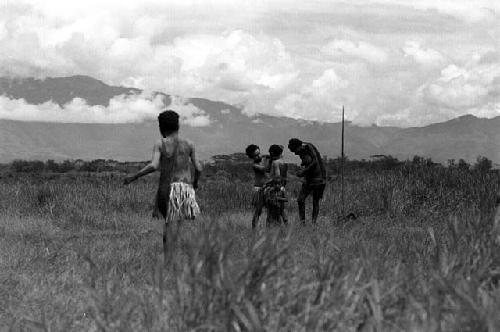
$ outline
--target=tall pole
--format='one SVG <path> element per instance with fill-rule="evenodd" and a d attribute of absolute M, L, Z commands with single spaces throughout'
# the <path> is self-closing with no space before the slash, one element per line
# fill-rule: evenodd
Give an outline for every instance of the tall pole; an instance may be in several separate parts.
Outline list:
<path fill-rule="evenodd" d="M 344 151 L 344 106 L 342 106 L 342 121 L 341 142 L 341 200 L 342 214 L 342 218 L 345 218 L 345 214 L 344 195 L 344 158 L 345 160 Z"/>

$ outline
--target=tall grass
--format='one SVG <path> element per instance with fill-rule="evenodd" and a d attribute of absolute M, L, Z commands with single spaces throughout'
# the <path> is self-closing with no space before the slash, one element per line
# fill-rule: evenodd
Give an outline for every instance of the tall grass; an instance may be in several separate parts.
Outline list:
<path fill-rule="evenodd" d="M 162 269 L 160 223 L 150 218 L 155 186 L 153 177 L 123 188 L 119 176 L 60 178 L 45 181 L 29 177 L 1 180 L 0 196 L 0 325 L 8 329 L 58 331 L 78 330 L 123 331 L 397 331 L 500 331 L 500 238 L 491 221 L 498 185 L 497 175 L 429 168 L 407 171 L 351 174 L 346 182 L 346 210 L 355 212 L 360 218 L 353 221 L 342 221 L 338 183 L 334 182 L 327 187 L 319 226 L 299 227 L 293 217 L 291 227 L 250 229 L 249 203 L 251 191 L 249 183 L 224 181 L 204 182 L 198 194 L 204 216 L 198 220 L 169 227 L 167 265 Z M 293 200 L 301 184 L 293 180 L 289 187 L 291 199 L 290 214 L 295 215 Z"/>

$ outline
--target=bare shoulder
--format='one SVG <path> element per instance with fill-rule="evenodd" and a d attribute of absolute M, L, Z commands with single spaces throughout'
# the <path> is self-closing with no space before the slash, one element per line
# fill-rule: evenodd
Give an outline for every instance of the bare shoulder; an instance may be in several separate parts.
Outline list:
<path fill-rule="evenodd" d="M 160 138 L 156 140 L 154 144 L 154 148 L 160 148 L 162 145 L 162 139 Z"/>
<path fill-rule="evenodd" d="M 193 150 L 194 148 L 194 143 L 190 140 L 185 138 L 181 138 L 180 141 L 186 146 L 190 149 Z"/>
<path fill-rule="evenodd" d="M 274 162 L 272 163 L 276 166 L 275 167 L 282 169 L 280 168 L 283 168 L 284 165 L 286 165 L 283 160 L 284 159 L 279 159 Z"/>

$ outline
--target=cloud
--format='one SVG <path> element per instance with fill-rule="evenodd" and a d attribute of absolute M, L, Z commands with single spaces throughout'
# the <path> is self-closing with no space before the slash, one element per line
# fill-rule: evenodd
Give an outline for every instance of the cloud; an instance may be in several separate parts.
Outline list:
<path fill-rule="evenodd" d="M 492 103 L 496 101 L 496 105 L 500 105 L 498 97 L 500 96 L 500 63 L 496 62 L 492 63 L 482 63 L 481 58 L 479 58 L 464 66 L 450 65 L 443 69 L 440 77 L 422 87 L 423 98 L 427 102 L 443 108 L 447 108 L 455 110 L 464 110 L 477 109 Z"/>
<path fill-rule="evenodd" d="M 500 59 L 498 53 L 500 2 L 491 0 L 466 1 L 454 0 L 374 0 L 332 1 L 322 0 L 307 2 L 279 0 L 260 1 L 248 0 L 169 1 L 155 0 L 136 1 L 92 0 L 81 2 L 57 0 L 4 0 L 0 14 L 0 76 L 42 77 L 49 76 L 89 75 L 110 84 L 128 86 L 187 97 L 201 97 L 241 105 L 247 114 L 262 113 L 336 122 L 339 117 L 330 110 L 345 102 L 351 120 L 359 124 L 368 124 L 381 120 L 403 125 L 426 124 L 437 119 L 445 119 L 458 113 L 472 111 L 478 114 L 497 114 L 498 79 L 494 74 Z M 186 112 L 186 121 L 191 125 L 207 125 L 212 119 L 180 100 L 176 106 Z M 68 107 L 85 109 L 84 102 L 73 101 Z M 76 122 L 64 114 L 53 117 Z M 476 52 L 482 60 L 469 63 Z M 85 121 L 74 111 L 75 118 Z M 56 110 L 51 104 L 47 109 Z M 36 113 L 39 106 L 32 109 Z"/>
<path fill-rule="evenodd" d="M 211 122 L 209 115 L 204 111 L 198 108 L 194 105 L 186 101 L 182 98 L 177 96 L 173 96 L 170 105 L 167 107 L 177 112 L 180 116 L 181 123 L 194 127 L 201 127 L 210 126 Z"/>
<path fill-rule="evenodd" d="M 38 3 L 27 5 L 27 12 L 0 17 L 0 71 L 0 75 L 17 76 L 59 76 L 81 74 L 92 76 L 111 84 L 121 85 L 133 84 L 138 88 L 148 88 L 183 95 L 194 93 L 200 96 L 226 93 L 229 99 L 255 87 L 271 89 L 281 88 L 296 76 L 297 72 L 288 53 L 280 40 L 261 33 L 254 34 L 238 29 L 225 29 L 216 33 L 193 33 L 193 28 L 174 36 L 170 36 L 172 16 L 172 11 L 184 12 L 186 8 L 176 2 L 172 9 L 158 1 L 149 1 L 150 7 L 127 4 L 123 5 L 107 1 L 90 11 L 82 6 L 50 1 L 47 5 Z M 60 13 L 61 17 L 54 17 L 53 10 Z M 191 20 L 191 26 L 199 20 Z M 182 26 L 186 22 L 178 22 Z M 220 3 L 216 8 L 222 8 Z M 158 6 L 158 12 L 153 11 Z"/>
<path fill-rule="evenodd" d="M 492 22 L 498 19 L 498 15 L 500 14 L 500 4 L 495 0 L 460 1 L 452 0 L 441 0 L 437 1 L 433 0 L 425 0 L 408 2 L 404 0 L 388 0 L 382 2 L 412 7 L 421 10 L 429 11 L 430 10 L 436 10 L 441 13 L 448 15 L 451 15 L 467 22 L 473 23 L 480 22 Z"/>
<path fill-rule="evenodd" d="M 323 47 L 322 51 L 328 55 L 330 55 L 338 59 L 341 59 L 347 57 L 352 57 L 366 60 L 367 61 L 375 63 L 382 63 L 387 60 L 388 56 L 384 50 L 378 47 L 367 42 L 361 41 L 355 41 L 347 40 L 338 39 L 331 41 Z"/>
<path fill-rule="evenodd" d="M 413 41 L 407 41 L 403 47 L 403 51 L 405 55 L 413 58 L 417 63 L 425 65 L 429 65 L 438 66 L 442 64 L 446 59 L 438 52 L 432 49 L 426 48 L 422 48 L 419 42 Z"/>
<path fill-rule="evenodd" d="M 230 95 L 237 95 L 244 91 L 260 88 L 269 89 L 280 89 L 290 83 L 296 76 L 297 72 L 291 59 L 280 40 L 263 35 L 254 36 L 244 31 L 238 30 L 224 33 L 220 36 L 206 35 L 193 35 L 175 39 L 171 50 L 173 55 L 182 61 L 179 76 L 175 78 L 171 89 L 175 89 L 175 83 L 191 84 L 189 88 L 201 93 L 214 90 L 218 90 Z"/>
<path fill-rule="evenodd" d="M 481 55 L 475 54 L 469 62 L 462 65 L 451 64 L 444 67 L 435 78 L 431 78 L 417 89 L 407 106 L 403 109 L 378 115 L 376 122 L 381 125 L 399 125 L 407 126 L 424 125 L 435 122 L 446 121 L 456 117 L 468 114 L 488 118 L 500 116 L 500 62 L 497 61 L 500 57 L 498 52 L 488 52 Z"/>
<path fill-rule="evenodd" d="M 340 109 L 342 105 L 342 100 L 338 92 L 348 87 L 348 82 L 340 77 L 333 69 L 326 69 L 321 76 L 313 80 L 310 84 L 303 87 L 297 92 L 288 94 L 287 96 L 278 101 L 275 107 L 276 111 L 287 116 L 297 118 L 304 118 L 304 112 L 307 112 L 307 119 L 315 120 L 330 121 L 338 118 L 338 114 L 333 114 L 334 110 Z"/>
<path fill-rule="evenodd" d="M 158 115 L 165 107 L 163 98 L 160 94 L 153 98 L 151 95 L 145 94 L 139 95 L 121 95 L 112 98 L 107 107 L 99 105 L 92 106 L 87 104 L 86 101 L 80 98 L 75 98 L 70 102 L 62 106 L 62 107 L 51 101 L 38 105 L 29 104 L 23 99 L 11 99 L 5 96 L 0 96 L 0 119 L 27 121 L 52 122 L 73 123 L 125 123 L 138 122 L 150 119 L 155 119 Z M 194 105 L 185 105 L 176 101 L 168 107 L 175 109 L 181 116 L 182 123 L 192 126 L 206 126 L 210 124 L 210 120 L 206 114 L 201 110 L 197 109 Z"/>

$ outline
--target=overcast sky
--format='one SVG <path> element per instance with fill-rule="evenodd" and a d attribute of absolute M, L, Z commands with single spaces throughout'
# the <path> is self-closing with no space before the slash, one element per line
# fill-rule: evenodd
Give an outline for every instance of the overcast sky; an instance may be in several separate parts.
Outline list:
<path fill-rule="evenodd" d="M 0 0 L 0 75 L 31 77 L 89 75 L 110 84 L 129 86 L 188 97 L 202 97 L 242 105 L 248 113 L 262 113 L 325 121 L 338 121 L 341 105 L 345 104 L 347 117 L 356 123 L 366 125 L 420 126 L 470 113 L 482 117 L 500 116 L 500 1 L 442 0 L 408 1 L 404 0 L 296 1 L 179 0 L 171 1 L 109 1 L 101 0 L 71 1 L 65 0 L 15 1 Z"/>

